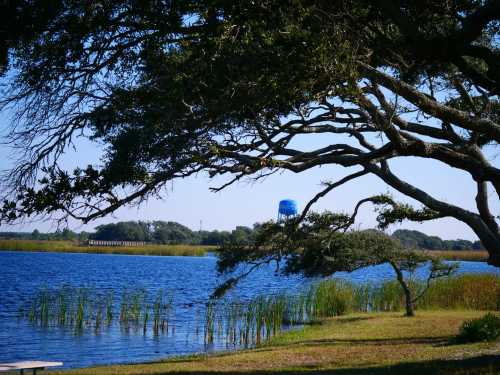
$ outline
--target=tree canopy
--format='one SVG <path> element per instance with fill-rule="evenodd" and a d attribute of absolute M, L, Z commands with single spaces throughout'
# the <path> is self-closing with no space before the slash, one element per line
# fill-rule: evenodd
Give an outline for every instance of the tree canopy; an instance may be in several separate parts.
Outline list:
<path fill-rule="evenodd" d="M 500 197 L 500 168 L 489 160 L 484 149 L 497 146 L 500 139 L 500 117 L 499 0 L 446 0 L 222 1 L 218 0 L 150 1 L 32 1 L 21 2 L 4 13 L 19 25 L 2 36 L 4 74 L 2 108 L 14 113 L 8 140 L 19 149 L 19 160 L 3 181 L 7 185 L 1 221 L 15 221 L 29 216 L 46 215 L 87 221 L 107 215 L 124 205 L 135 204 L 160 192 L 167 182 L 205 171 L 211 176 L 229 176 L 226 184 L 213 188 L 217 191 L 243 178 L 258 179 L 284 169 L 297 173 L 322 165 L 334 165 L 346 169 L 347 175 L 338 181 L 328 181 L 305 209 L 335 188 L 366 174 L 375 175 L 392 188 L 422 204 L 422 208 L 399 203 L 386 196 L 369 197 L 361 201 L 378 205 L 382 227 L 407 219 L 421 221 L 451 216 L 472 228 L 490 254 L 490 264 L 500 265 L 500 237 L 497 214 L 491 212 L 489 200 Z M 468 173 L 477 188 L 474 211 L 440 200 L 397 176 L 390 166 L 391 160 L 418 157 L 436 160 L 446 168 L 455 168 Z M 105 146 L 106 151 L 100 166 L 81 166 L 73 171 L 64 170 L 57 161 L 79 135 Z M 332 140 L 330 144 L 307 150 L 295 148 L 297 139 L 320 133 Z"/>

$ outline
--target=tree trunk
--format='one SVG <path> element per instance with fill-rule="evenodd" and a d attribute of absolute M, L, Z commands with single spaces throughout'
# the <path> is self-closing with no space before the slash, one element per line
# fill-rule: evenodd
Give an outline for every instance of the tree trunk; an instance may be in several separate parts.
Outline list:
<path fill-rule="evenodd" d="M 500 250 L 496 251 L 491 251 L 487 248 L 489 251 L 489 257 L 487 262 L 488 264 L 496 267 L 500 267 Z"/>
<path fill-rule="evenodd" d="M 481 228 L 481 230 L 474 230 L 478 236 L 485 249 L 489 252 L 488 264 L 493 266 L 500 267 L 500 236 L 498 233 L 494 233 L 490 230 L 485 229 Z"/>
<path fill-rule="evenodd" d="M 415 316 L 414 309 L 414 304 L 412 300 L 412 296 L 410 290 L 405 283 L 401 283 L 402 286 L 404 291 L 405 297 L 406 317 L 411 317 Z"/>
<path fill-rule="evenodd" d="M 397 279 L 401 286 L 403 290 L 405 298 L 405 305 L 406 311 L 405 316 L 410 317 L 415 316 L 413 298 L 411 290 L 404 279 L 402 272 L 396 263 L 392 261 L 388 262 L 390 263 L 394 270 L 397 276 Z"/>

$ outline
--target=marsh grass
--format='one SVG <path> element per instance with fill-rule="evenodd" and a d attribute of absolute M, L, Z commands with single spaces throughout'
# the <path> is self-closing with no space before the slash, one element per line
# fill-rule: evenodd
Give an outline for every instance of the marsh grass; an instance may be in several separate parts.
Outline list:
<path fill-rule="evenodd" d="M 353 298 L 356 294 L 356 287 L 351 283 L 340 280 L 333 280 L 329 281 L 325 281 L 311 287 L 307 294 L 311 297 L 306 298 L 306 309 L 309 320 L 319 319 L 326 317 L 331 317 L 345 314 L 353 309 Z"/>
<path fill-rule="evenodd" d="M 469 274 L 438 280 L 434 283 L 418 303 L 418 307 L 422 309 L 434 309 L 438 308 L 443 309 L 488 310 L 496 311 L 500 310 L 500 276 L 492 274 L 474 275 Z"/>
<path fill-rule="evenodd" d="M 416 309 L 427 310 L 447 309 L 452 310 L 500 310 L 500 277 L 493 274 L 468 274 L 457 276 L 434 280 L 421 299 L 417 301 Z M 332 299 L 331 294 L 340 300 L 336 306 L 340 307 L 336 312 L 383 312 L 400 311 L 404 309 L 404 295 L 398 282 L 393 280 L 385 282 L 379 285 L 367 284 L 356 285 L 336 280 L 327 280 L 320 283 L 315 287 L 320 300 L 322 304 L 327 300 Z M 413 280 L 410 284 L 416 295 L 425 289 L 425 284 L 421 281 Z M 326 302 L 328 306 L 334 305 L 330 302 Z M 335 316 L 330 314 L 326 316 Z"/>
<path fill-rule="evenodd" d="M 255 345 L 259 345 L 267 341 L 272 337 L 280 333 L 284 325 L 287 320 L 286 316 L 291 298 L 283 294 L 268 296 L 259 296 L 247 302 L 231 301 L 212 301 L 208 303 L 205 312 L 204 333 L 205 331 L 205 344 L 209 345 L 214 343 L 215 339 L 222 341 L 229 347 L 234 346 L 238 346 L 247 347 Z"/>
<path fill-rule="evenodd" d="M 379 285 L 363 284 L 354 284 L 340 279 L 331 279 L 314 284 L 302 292 L 294 295 L 282 294 L 267 296 L 258 296 L 248 302 L 226 301 L 211 302 L 207 305 L 204 325 L 206 345 L 213 344 L 216 339 L 224 342 L 227 347 L 247 347 L 264 344 L 287 328 L 291 328 L 313 323 L 326 318 L 361 312 L 392 312 L 404 310 L 404 295 L 397 281 L 388 281 Z M 500 310 L 500 276 L 484 274 L 482 275 L 465 275 L 447 278 L 434 281 L 424 296 L 417 302 L 417 310 Z M 422 281 L 412 281 L 411 286 L 417 293 L 425 287 Z"/>
<path fill-rule="evenodd" d="M 343 315 L 349 311 L 352 305 L 354 285 L 340 281 L 332 281 L 317 284 L 296 295 L 291 295 L 283 293 L 268 296 L 260 295 L 246 302 L 232 301 L 212 301 L 207 304 L 204 323 L 205 341 L 207 345 L 213 344 L 216 339 L 225 343 L 226 347 L 247 347 L 264 344 L 287 328 L 298 327 L 318 320 L 322 318 Z"/>
<path fill-rule="evenodd" d="M 150 244 L 142 246 L 83 246 L 75 241 L 65 241 L 61 240 L 57 241 L 15 240 L 10 240 L 0 239 L 0 250 L 12 251 L 51 252 L 88 253 L 116 254 L 133 255 L 177 256 L 204 256 L 209 251 L 214 250 L 214 246 L 188 245 L 164 245 Z"/>

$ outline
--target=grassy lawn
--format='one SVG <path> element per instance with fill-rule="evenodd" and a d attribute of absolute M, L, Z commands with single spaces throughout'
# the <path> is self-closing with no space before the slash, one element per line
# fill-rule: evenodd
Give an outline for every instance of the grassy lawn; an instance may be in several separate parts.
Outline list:
<path fill-rule="evenodd" d="M 160 245 L 150 244 L 142 246 L 80 246 L 77 241 L 65 241 L 61 240 L 57 241 L 16 240 L 0 240 L 0 250 L 11 251 L 26 251 L 55 252 L 86 253 L 137 255 L 175 256 L 204 256 L 206 252 L 215 249 L 215 246 L 189 245 Z"/>
<path fill-rule="evenodd" d="M 416 318 L 404 318 L 401 313 L 355 314 L 325 320 L 320 324 L 309 326 L 302 330 L 284 334 L 274 339 L 269 345 L 251 350 L 207 356 L 203 355 L 172 359 L 162 362 L 144 364 L 90 368 L 70 371 L 62 374 L 234 374 L 363 374 L 500 374 L 500 343 L 486 343 L 459 345 L 452 344 L 451 340 L 464 320 L 480 316 L 485 312 L 467 311 L 433 311 L 431 312 L 419 312 Z"/>

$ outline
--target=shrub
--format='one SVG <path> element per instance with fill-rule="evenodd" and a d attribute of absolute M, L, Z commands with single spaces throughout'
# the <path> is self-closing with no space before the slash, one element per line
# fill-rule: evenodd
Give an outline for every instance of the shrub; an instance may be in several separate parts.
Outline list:
<path fill-rule="evenodd" d="M 496 340 L 500 338 L 500 316 L 496 316 L 495 314 L 489 313 L 480 318 L 474 319 L 464 322 L 460 330 L 459 334 L 457 338 L 459 342 L 471 342 L 488 341 L 492 341 Z"/>

